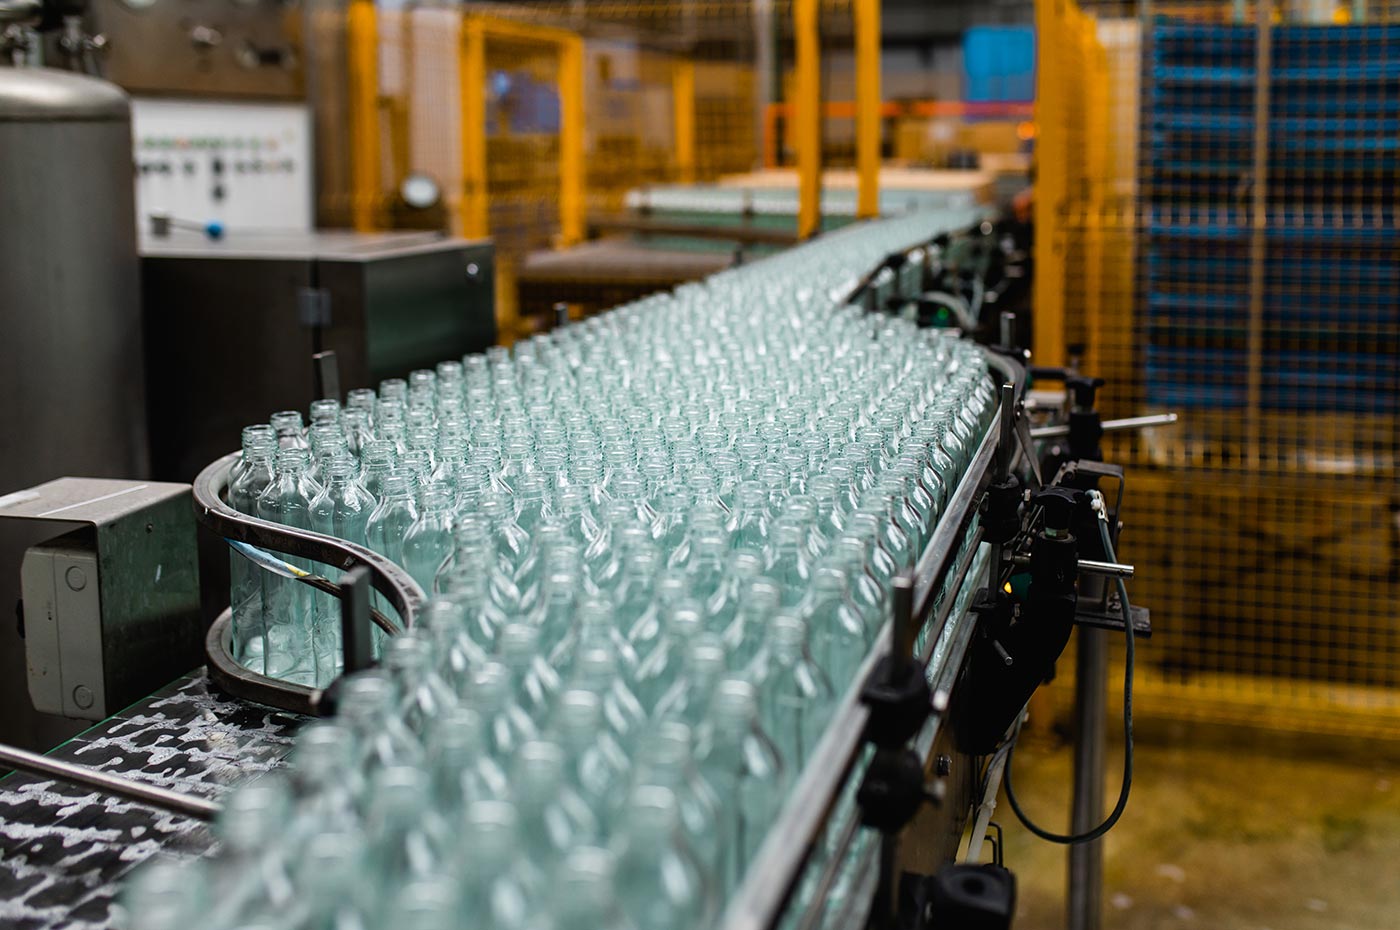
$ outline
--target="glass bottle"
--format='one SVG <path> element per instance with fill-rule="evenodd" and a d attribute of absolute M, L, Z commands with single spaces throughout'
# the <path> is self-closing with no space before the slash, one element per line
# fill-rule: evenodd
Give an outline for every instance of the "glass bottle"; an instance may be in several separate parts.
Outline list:
<path fill-rule="evenodd" d="M 575 609 L 571 626 L 549 651 L 548 661 L 564 681 L 569 681 L 579 658 L 586 648 L 604 646 L 614 651 L 618 671 L 630 681 L 635 679 L 635 671 L 639 660 L 636 651 L 625 635 L 614 623 L 613 604 L 600 597 L 589 597 L 580 601 Z"/>
<path fill-rule="evenodd" d="M 296 799 L 295 816 L 290 826 L 290 838 L 293 843 L 300 842 L 302 837 L 321 831 L 337 831 L 357 836 L 360 831 L 360 806 L 365 786 L 358 758 L 355 736 L 345 723 L 316 719 L 303 727 L 296 736 L 290 756 L 293 786 Z"/>
<path fill-rule="evenodd" d="M 382 486 L 382 498 L 367 520 L 366 533 L 369 547 L 399 565 L 405 566 L 404 543 L 407 532 L 419 517 L 411 476 L 402 472 L 396 472 L 384 476 Z"/>
<path fill-rule="evenodd" d="M 286 857 L 287 845 L 283 840 L 281 828 L 289 812 L 290 798 L 286 782 L 274 774 L 267 774 L 237 787 L 225 800 L 212 830 L 220 843 L 210 862 L 209 889 L 213 906 L 210 915 L 213 926 L 232 925 L 263 916 L 271 893 L 290 883 L 289 866 Z"/>
<path fill-rule="evenodd" d="M 760 721 L 773 739 L 781 757 L 798 771 L 808 758 L 825 727 L 834 697 L 828 678 L 808 654 L 806 624 L 795 614 L 781 612 L 772 618 L 765 644 L 749 666 L 747 677 L 754 687 L 758 697 Z"/>
<path fill-rule="evenodd" d="M 481 510 L 489 522 L 495 560 L 491 575 L 490 590 L 492 598 L 502 610 L 509 614 L 519 615 L 532 609 L 539 592 L 539 554 L 530 537 L 516 522 L 513 507 L 508 497 L 497 492 L 484 493 L 480 502 Z"/>
<path fill-rule="evenodd" d="M 781 591 L 773 581 L 763 576 L 759 576 L 752 579 L 742 591 L 733 621 L 720 633 L 731 671 L 740 671 L 746 668 L 758 651 L 765 638 L 769 620 L 780 607 Z"/>
<path fill-rule="evenodd" d="M 333 609 L 328 598 L 296 580 L 264 573 L 265 674 L 308 686 L 317 686 L 313 631 L 318 625 L 312 611 Z M 286 446 L 277 453 L 273 479 L 256 499 L 257 516 L 268 521 L 299 529 L 312 530 L 311 502 L 322 491 L 308 475 L 309 455 L 304 447 Z M 312 571 L 311 562 L 288 556 L 287 561 L 306 571 Z"/>
<path fill-rule="evenodd" d="M 560 865 L 552 885 L 554 892 L 550 899 L 548 925 L 551 930 L 639 930 L 623 911 L 614 891 L 616 868 L 615 858 L 611 852 L 595 846 L 582 846 L 571 850 Z"/>
<path fill-rule="evenodd" d="M 653 728 L 639 744 L 633 768 L 633 786 L 658 785 L 672 790 L 676 795 L 682 829 L 705 874 L 713 878 L 718 875 L 719 856 L 724 848 L 724 803 L 713 787 L 700 772 L 693 755 L 695 730 L 676 720 L 665 720 Z"/>
<path fill-rule="evenodd" d="M 759 725 L 757 698 L 752 685 L 740 679 L 726 679 L 716 690 L 709 717 L 700 732 L 698 754 L 701 773 L 726 803 L 723 813 L 724 848 L 719 858 L 716 874 L 722 898 L 732 893 L 742 881 L 747 867 L 781 806 L 787 786 L 784 764 L 771 740 Z"/>
<path fill-rule="evenodd" d="M 683 599 L 670 606 L 662 621 L 660 634 L 640 658 L 635 678 L 635 691 L 644 708 L 654 715 L 663 696 L 679 675 L 691 642 L 704 628 L 700 604 L 690 599 Z"/>
<path fill-rule="evenodd" d="M 693 930 L 707 926 L 717 910 L 716 897 L 693 853 L 686 844 L 680 826 L 676 797 L 669 788 L 648 785 L 637 788 L 628 801 L 619 839 L 617 886 L 622 907 L 636 926 L 662 930 Z"/>
<path fill-rule="evenodd" d="M 122 899 L 131 930 L 185 930 L 202 922 L 209 910 L 209 893 L 205 876 L 207 867 L 202 860 L 178 863 L 167 859 L 154 858 L 140 865 L 123 890 Z"/>
<path fill-rule="evenodd" d="M 301 413 L 295 410 L 274 412 L 270 418 L 270 424 L 276 433 L 279 449 L 298 449 L 309 450 L 309 444 L 306 438 Z"/>
<path fill-rule="evenodd" d="M 458 701 L 468 693 L 475 669 L 489 660 L 489 653 L 470 636 L 468 610 L 461 602 L 443 597 L 432 600 L 422 609 L 413 632 L 427 639 L 431 643 L 432 669 Z"/>
<path fill-rule="evenodd" d="M 516 703 L 539 725 L 546 721 L 562 688 L 558 673 L 551 667 L 541 649 L 540 629 L 524 623 L 509 623 L 499 632 L 498 645 L 500 661 L 510 671 Z"/>
<path fill-rule="evenodd" d="M 476 710 L 461 706 L 447 708 L 441 716 L 432 721 L 427 742 L 427 765 L 432 783 L 435 806 L 450 818 L 476 801 L 508 798 L 510 790 L 509 780 L 503 766 L 489 753 L 485 720 Z"/>
<path fill-rule="evenodd" d="M 241 553 L 230 549 L 230 594 L 232 617 L 232 649 L 234 657 L 241 665 L 261 675 L 266 673 L 265 659 L 264 571 Z M 257 498 L 272 481 L 276 439 L 270 427 L 249 427 L 244 430 L 244 447 L 239 474 L 229 481 L 228 504 L 241 513 L 256 517 Z"/>
<path fill-rule="evenodd" d="M 403 566 L 426 593 L 435 593 L 434 585 L 438 572 L 453 553 L 453 498 L 451 486 L 445 483 L 431 483 L 423 488 L 420 495 L 421 506 L 417 518 L 403 537 Z"/>
<path fill-rule="evenodd" d="M 389 639 L 384 651 L 384 667 L 395 684 L 399 697 L 398 715 L 408 729 L 421 741 L 430 728 L 434 719 L 457 704 L 457 696 L 449 685 L 438 675 L 434 665 L 432 645 L 417 629 L 412 629 Z"/>
<path fill-rule="evenodd" d="M 648 724 L 648 714 L 633 690 L 618 664 L 617 653 L 610 643 L 604 642 L 581 646 L 568 681 L 568 688 L 586 690 L 599 695 L 603 718 L 618 741 L 624 748 L 632 746 Z"/>
<path fill-rule="evenodd" d="M 399 716 L 399 695 L 390 678 L 383 671 L 371 670 L 350 675 L 343 681 L 339 700 L 338 717 L 355 737 L 358 767 L 382 767 L 398 765 L 421 765 L 423 761 L 423 748 L 417 737 L 406 728 Z"/>
<path fill-rule="evenodd" d="M 521 746 L 539 736 L 539 729 L 534 719 L 518 703 L 513 689 L 511 672 L 504 664 L 492 661 L 482 666 L 476 673 L 468 704 L 480 712 L 487 725 L 488 743 L 495 758 L 504 762 L 514 757 Z"/>
<path fill-rule="evenodd" d="M 847 687 L 854 678 L 872 639 L 864 617 L 848 597 L 850 582 L 844 570 L 829 565 L 816 569 L 812 587 L 798 611 L 810 632 L 812 653 L 817 663 L 838 692 Z"/>
<path fill-rule="evenodd" d="M 427 773 L 420 767 L 393 765 L 378 770 L 371 778 L 366 830 L 371 838 L 369 857 L 372 873 L 391 889 L 406 879 L 433 875 L 447 863 L 454 844 L 447 823 L 431 804 L 431 788 Z"/>
<path fill-rule="evenodd" d="M 375 439 L 366 442 L 362 445 L 360 480 L 363 487 L 378 501 L 383 498 L 383 480 L 394 471 L 396 456 L 392 442 Z"/>
<path fill-rule="evenodd" d="M 762 485 L 752 481 L 746 481 L 739 484 L 735 491 L 732 509 L 726 528 L 732 548 L 749 551 L 764 558 L 769 544 L 768 497 Z"/>
<path fill-rule="evenodd" d="M 806 543 L 807 531 L 800 519 L 784 516 L 773 524 L 772 542 L 764 574 L 780 587 L 780 606 L 787 608 L 795 607 L 807 591 L 812 575 L 812 563 Z"/>
<path fill-rule="evenodd" d="M 716 634 L 700 633 L 691 640 L 686 651 L 681 672 L 658 700 L 653 716 L 656 720 L 679 721 L 691 727 L 698 726 L 705 718 L 713 692 L 727 672 L 726 657 L 722 642 Z"/>
<path fill-rule="evenodd" d="M 600 825 L 587 803 L 570 784 L 566 776 L 566 758 L 563 749 L 553 741 L 535 740 L 520 746 L 512 771 L 514 800 L 520 816 L 521 839 L 526 857 L 544 871 L 549 872 L 571 848 L 595 841 L 601 834 Z"/>
<path fill-rule="evenodd" d="M 630 760 L 602 717 L 602 703 L 599 695 L 587 690 L 571 690 L 562 693 L 554 713 L 553 736 L 566 753 L 569 779 L 572 786 L 589 806 L 599 824 L 605 828 L 612 823 L 624 796 L 630 777 Z"/>
<path fill-rule="evenodd" d="M 537 865 L 528 858 L 522 841 L 519 817 L 515 806 L 505 800 L 476 801 L 467 808 L 462 833 L 472 841 L 460 843 L 456 873 L 461 889 L 461 918 L 463 927 L 499 930 L 522 930 L 530 925 L 540 897 L 547 889 Z"/>
<path fill-rule="evenodd" d="M 725 571 L 721 584 L 704 603 L 706 630 L 720 634 L 732 623 L 737 612 L 742 593 L 748 583 L 762 574 L 763 564 L 761 557 L 749 551 L 732 551 L 726 560 Z"/>

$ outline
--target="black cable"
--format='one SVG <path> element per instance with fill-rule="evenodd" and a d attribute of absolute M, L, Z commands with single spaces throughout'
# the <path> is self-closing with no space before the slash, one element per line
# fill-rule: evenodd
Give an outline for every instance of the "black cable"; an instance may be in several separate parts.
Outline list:
<path fill-rule="evenodd" d="M 1008 802 L 1019 820 L 1027 830 L 1040 839 L 1064 845 L 1078 845 L 1099 839 L 1116 825 L 1126 807 L 1131 789 L 1134 757 L 1132 705 L 1132 693 L 1135 653 L 1135 632 L 1125 583 L 1119 578 L 1116 580 L 1125 627 L 1126 643 L 1123 714 L 1124 728 L 1124 756 L 1123 777 L 1118 800 L 1113 810 L 1099 826 L 1080 834 L 1057 834 L 1043 829 L 1031 821 L 1020 805 L 1015 795 L 1012 780 L 1012 767 L 1015 739 L 1008 746 L 1004 777 Z M 1106 555 L 1110 561 L 1116 562 L 1117 558 L 1110 540 L 1106 522 L 1099 520 L 1099 527 Z"/>

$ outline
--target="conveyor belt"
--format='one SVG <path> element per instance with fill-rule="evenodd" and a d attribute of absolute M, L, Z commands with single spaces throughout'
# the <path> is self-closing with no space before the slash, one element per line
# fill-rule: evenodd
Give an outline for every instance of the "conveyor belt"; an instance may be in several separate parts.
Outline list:
<path fill-rule="evenodd" d="M 153 855 L 196 856 L 206 853 L 214 842 L 205 823 L 42 778 L 15 773 L 0 782 L 0 925 L 17 930 L 44 930 L 63 927 L 90 930 L 117 926 L 113 907 L 128 871 Z M 235 782 L 279 766 L 291 746 L 291 735 L 302 718 L 213 694 L 202 671 L 195 671 L 77 736 L 50 753 L 52 757 L 202 797 L 220 798 Z"/>

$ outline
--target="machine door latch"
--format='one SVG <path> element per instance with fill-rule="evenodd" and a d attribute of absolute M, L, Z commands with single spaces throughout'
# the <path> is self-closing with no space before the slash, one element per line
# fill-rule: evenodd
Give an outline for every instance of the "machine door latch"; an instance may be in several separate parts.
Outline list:
<path fill-rule="evenodd" d="M 330 326 L 332 321 L 330 292 L 326 288 L 316 287 L 303 287 L 298 289 L 297 300 L 298 322 L 303 326 L 309 328 Z"/>

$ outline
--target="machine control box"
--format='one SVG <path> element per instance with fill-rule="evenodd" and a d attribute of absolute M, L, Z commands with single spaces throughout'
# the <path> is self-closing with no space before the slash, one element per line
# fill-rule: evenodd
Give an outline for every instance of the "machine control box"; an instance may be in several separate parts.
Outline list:
<path fill-rule="evenodd" d="M 311 228 L 314 197 L 310 115 L 305 105 L 288 103 L 234 103 L 200 100 L 134 99 L 132 109 L 138 226 L 148 228 L 153 212 L 195 224 L 217 223 L 229 230 L 306 232 Z"/>
<path fill-rule="evenodd" d="M 0 497 L 0 520 L 14 519 L 54 524 L 67 531 L 27 549 L 21 564 L 22 619 L 30 697 L 37 711 L 78 719 L 101 720 L 195 667 L 201 660 L 202 633 L 193 508 L 189 486 L 181 484 L 77 478 L 63 478 Z"/>

